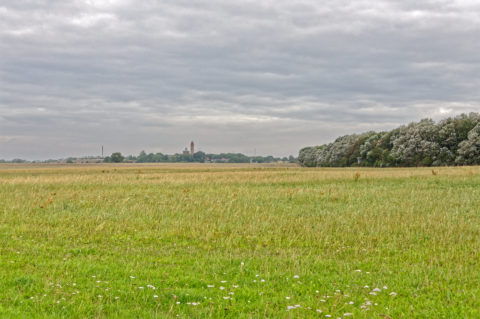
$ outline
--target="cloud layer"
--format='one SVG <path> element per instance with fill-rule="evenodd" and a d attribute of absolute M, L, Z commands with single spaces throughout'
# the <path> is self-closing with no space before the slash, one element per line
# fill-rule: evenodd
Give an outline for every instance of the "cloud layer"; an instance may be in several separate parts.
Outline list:
<path fill-rule="evenodd" d="M 98 154 L 101 144 L 110 152 L 137 153 L 141 150 L 178 153 L 192 138 L 203 151 L 216 152 L 224 151 L 281 155 L 296 154 L 301 146 L 327 142 L 339 135 L 370 130 L 388 129 L 424 117 L 440 118 L 464 112 L 480 111 L 480 57 L 480 2 L 466 0 L 444 1 L 373 1 L 369 0 L 295 1 L 256 1 L 184 0 L 140 1 L 127 0 L 21 1 L 6 0 L 0 8 L 0 158 L 20 157 L 33 159 Z"/>

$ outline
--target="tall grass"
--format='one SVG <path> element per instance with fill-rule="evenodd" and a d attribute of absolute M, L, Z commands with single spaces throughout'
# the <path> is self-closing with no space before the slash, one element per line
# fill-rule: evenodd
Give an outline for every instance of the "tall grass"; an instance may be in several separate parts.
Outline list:
<path fill-rule="evenodd" d="M 2 165 L 0 172 L 0 317 L 142 317 L 167 317 L 296 318 L 300 317 L 409 318 L 480 318 L 480 169 L 476 167 L 442 168 L 426 169 L 311 169 L 288 167 L 205 165 L 61 166 L 57 167 Z"/>

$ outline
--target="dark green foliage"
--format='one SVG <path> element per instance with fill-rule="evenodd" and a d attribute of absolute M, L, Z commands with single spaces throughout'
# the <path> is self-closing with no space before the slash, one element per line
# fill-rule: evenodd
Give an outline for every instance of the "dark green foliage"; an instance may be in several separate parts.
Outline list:
<path fill-rule="evenodd" d="M 167 162 L 168 160 L 168 156 L 161 153 L 155 153 L 157 154 L 151 153 L 147 155 L 143 150 L 137 157 L 136 160 L 137 162 L 142 163 L 151 162 L 149 163 L 162 162 Z"/>
<path fill-rule="evenodd" d="M 152 153 L 148 154 L 143 151 L 134 159 L 139 163 L 160 163 L 193 162 L 202 163 L 206 162 L 223 163 L 248 163 L 252 162 L 257 163 L 270 163 L 282 161 L 293 163 L 297 161 L 295 157 L 291 156 L 283 159 L 270 156 L 262 157 L 264 156 L 256 156 L 250 157 L 240 153 L 207 154 L 201 151 L 194 153 L 193 155 L 189 154 L 180 154 L 168 155 L 160 153 Z"/>
<path fill-rule="evenodd" d="M 10 162 L 13 163 L 25 163 L 28 161 L 21 159 L 16 158 L 18 159 L 14 159 Z"/>
<path fill-rule="evenodd" d="M 200 151 L 195 153 L 194 153 L 193 157 L 193 161 L 202 163 L 205 162 L 206 156 L 206 154 L 204 152 Z"/>
<path fill-rule="evenodd" d="M 332 143 L 318 147 L 306 147 L 300 150 L 299 157 L 300 165 L 309 167 L 320 166 L 328 167 L 361 166 L 387 167 L 396 166 L 435 166 L 480 164 L 480 114 L 476 113 L 462 114 L 453 118 L 448 118 L 437 123 L 430 119 L 426 119 L 400 127 L 388 132 L 369 132 L 361 134 L 346 135 L 338 138 Z"/>
<path fill-rule="evenodd" d="M 125 158 L 124 157 L 120 152 L 117 152 L 113 153 L 110 157 L 110 161 L 114 163 L 119 163 L 123 162 Z"/>
<path fill-rule="evenodd" d="M 185 153 L 169 155 L 161 153 L 150 153 L 148 154 L 142 150 L 138 156 L 130 155 L 124 157 L 121 153 L 117 152 L 102 159 L 104 163 L 118 163 L 122 162 L 135 163 L 186 163 L 190 162 L 203 163 L 207 162 L 210 163 L 270 163 L 281 162 L 296 163 L 299 161 L 294 156 L 284 157 L 283 158 L 271 156 L 248 156 L 238 153 L 207 154 L 201 151 L 197 152 L 192 155 L 189 153 L 185 154 Z M 9 161 L 0 159 L 0 163 L 55 163 L 64 161 L 62 160 L 58 160 L 34 161 L 30 162 L 22 159 L 16 159 Z M 86 157 L 78 158 L 70 157 L 64 160 L 67 164 L 89 160 L 98 163 L 102 160 L 101 158 L 93 157 Z"/>
<path fill-rule="evenodd" d="M 250 157 L 240 153 L 222 153 L 220 154 L 208 154 L 206 155 L 209 160 L 210 161 L 215 162 L 236 163 L 249 163 L 250 161 Z"/>

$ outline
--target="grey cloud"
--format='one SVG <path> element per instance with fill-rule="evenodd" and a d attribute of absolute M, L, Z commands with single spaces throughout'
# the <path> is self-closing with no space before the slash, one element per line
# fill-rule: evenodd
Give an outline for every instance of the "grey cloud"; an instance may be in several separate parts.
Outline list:
<path fill-rule="evenodd" d="M 104 143 L 127 154 L 142 150 L 170 152 L 180 151 L 189 140 L 194 139 L 208 151 L 237 151 L 267 153 L 278 155 L 295 154 L 301 146 L 323 143 L 343 134 L 374 129 L 387 129 L 423 117 L 441 118 L 449 115 L 479 110 L 480 32 L 480 4 L 470 1 L 375 1 L 371 0 L 291 1 L 144 1 L 114 0 L 32 1 L 5 1 L 0 12 L 0 157 L 44 158 L 88 154 Z"/>

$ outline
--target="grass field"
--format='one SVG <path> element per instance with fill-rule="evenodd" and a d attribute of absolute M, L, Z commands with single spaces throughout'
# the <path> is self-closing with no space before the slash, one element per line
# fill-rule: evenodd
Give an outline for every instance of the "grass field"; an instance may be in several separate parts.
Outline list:
<path fill-rule="evenodd" d="M 277 167 L 212 165 L 22 166 L 2 165 L 0 171 L 0 317 L 131 318 L 210 318 L 264 318 L 480 318 L 480 167 L 397 169 L 307 169 L 295 167 Z"/>

